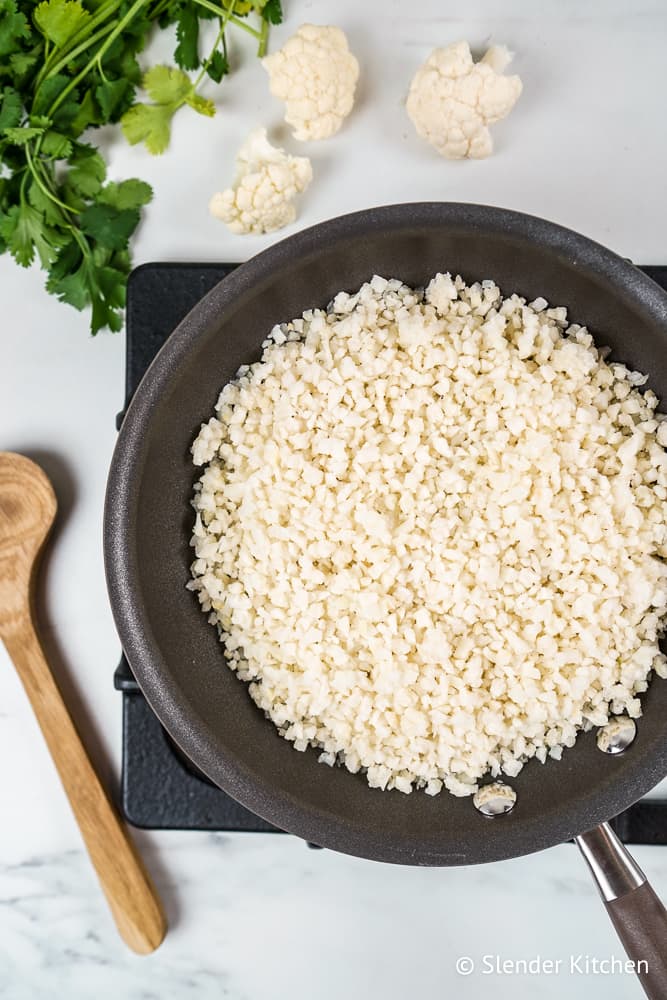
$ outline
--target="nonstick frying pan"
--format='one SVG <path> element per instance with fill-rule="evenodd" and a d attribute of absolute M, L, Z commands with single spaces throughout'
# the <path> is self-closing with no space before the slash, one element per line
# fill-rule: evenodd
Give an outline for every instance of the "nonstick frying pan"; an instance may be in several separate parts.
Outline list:
<path fill-rule="evenodd" d="M 189 578 L 192 486 L 197 476 L 188 450 L 201 423 L 209 418 L 222 385 L 233 378 L 239 366 L 259 359 L 262 341 L 274 323 L 291 319 L 311 306 L 324 306 L 341 289 L 353 290 L 375 273 L 420 286 L 438 271 L 452 270 L 470 281 L 493 277 L 503 290 L 568 306 L 572 320 L 589 325 L 598 343 L 611 346 L 613 357 L 650 374 L 648 386 L 667 399 L 667 296 L 633 265 L 582 236 L 543 220 L 500 209 L 466 204 L 416 203 L 373 209 L 332 220 L 285 239 L 238 268 L 205 297 L 176 329 L 145 375 L 126 414 L 112 462 L 105 511 L 105 554 L 111 603 L 123 646 L 142 690 L 171 737 L 205 774 L 249 809 L 279 827 L 319 845 L 384 862 L 440 866 L 488 862 L 537 851 L 587 832 L 580 841 L 631 956 L 647 960 L 649 971 L 640 976 L 650 996 L 667 998 L 666 913 L 605 822 L 632 804 L 667 774 L 667 683 L 656 678 L 645 695 L 635 741 L 623 754 L 600 753 L 593 732 L 581 736 L 559 763 L 530 761 L 511 783 L 518 796 L 512 812 L 490 819 L 477 812 L 470 799 L 372 790 L 362 776 L 319 764 L 315 752 L 298 753 L 264 718 L 234 674 L 224 667 L 219 639 L 185 586 Z"/>

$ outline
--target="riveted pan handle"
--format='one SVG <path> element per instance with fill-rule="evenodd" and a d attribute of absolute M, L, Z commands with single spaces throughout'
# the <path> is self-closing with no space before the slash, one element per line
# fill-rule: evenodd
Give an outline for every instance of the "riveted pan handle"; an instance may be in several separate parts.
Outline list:
<path fill-rule="evenodd" d="M 608 824 L 604 824 L 575 838 L 576 842 L 588 864 L 597 884 L 612 922 L 649 1000 L 665 1000 L 667 996 L 667 912 L 639 867 Z"/>

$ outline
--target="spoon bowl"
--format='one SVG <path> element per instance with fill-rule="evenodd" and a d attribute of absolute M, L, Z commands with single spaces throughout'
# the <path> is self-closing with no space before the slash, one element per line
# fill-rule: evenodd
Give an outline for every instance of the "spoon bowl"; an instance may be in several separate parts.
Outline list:
<path fill-rule="evenodd" d="M 39 556 L 53 524 L 57 509 L 56 497 L 50 482 L 41 468 L 25 456 L 7 452 L 0 452 L 0 635 L 4 637 L 19 627 L 25 618 L 35 570 Z"/>

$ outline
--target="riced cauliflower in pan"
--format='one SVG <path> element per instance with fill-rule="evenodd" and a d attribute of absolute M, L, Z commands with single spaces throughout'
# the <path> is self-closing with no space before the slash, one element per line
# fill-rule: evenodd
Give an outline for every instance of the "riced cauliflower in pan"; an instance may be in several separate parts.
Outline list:
<path fill-rule="evenodd" d="M 346 35 L 339 27 L 305 24 L 278 51 L 264 58 L 262 62 L 269 75 L 271 94 L 285 101 L 285 121 L 293 127 L 295 139 L 304 141 L 325 139 L 338 132 L 353 106 L 359 71 L 358 61 L 349 50 Z"/>
<path fill-rule="evenodd" d="M 565 309 L 502 293 L 491 280 L 467 286 L 460 278 L 438 273 L 423 291 L 377 276 L 353 294 L 339 293 L 326 311 L 315 309 L 270 332 L 260 362 L 243 368 L 221 392 L 214 415 L 193 444 L 193 461 L 204 469 L 196 487 L 191 588 L 220 634 L 229 666 L 248 684 L 251 697 L 297 750 L 317 747 L 322 761 L 363 772 L 373 788 L 472 794 L 485 774 L 516 776 L 527 759 L 559 757 L 581 730 L 605 724 L 611 712 L 637 717 L 651 673 L 667 674 L 658 645 L 667 607 L 666 424 L 653 391 L 639 392 L 645 377 L 604 359 L 584 326 L 569 324 Z"/>
<path fill-rule="evenodd" d="M 420 137 L 424 138 L 443 156 L 450 159 L 485 158 L 491 154 L 494 145 L 488 126 L 507 116 L 523 91 L 519 76 L 507 76 L 503 73 L 513 58 L 505 46 L 492 46 L 478 63 L 474 63 L 468 42 L 462 41 L 443 48 L 435 49 L 413 78 L 406 104 L 406 109 Z"/>

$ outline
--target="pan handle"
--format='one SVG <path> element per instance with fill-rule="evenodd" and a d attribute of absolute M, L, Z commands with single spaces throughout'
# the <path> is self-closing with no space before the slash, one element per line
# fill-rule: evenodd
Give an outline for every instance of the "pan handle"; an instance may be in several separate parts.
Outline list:
<path fill-rule="evenodd" d="M 611 920 L 649 1000 L 665 1000 L 667 996 L 667 912 L 639 867 L 608 824 L 604 823 L 574 839 L 588 865 L 598 886 Z"/>

